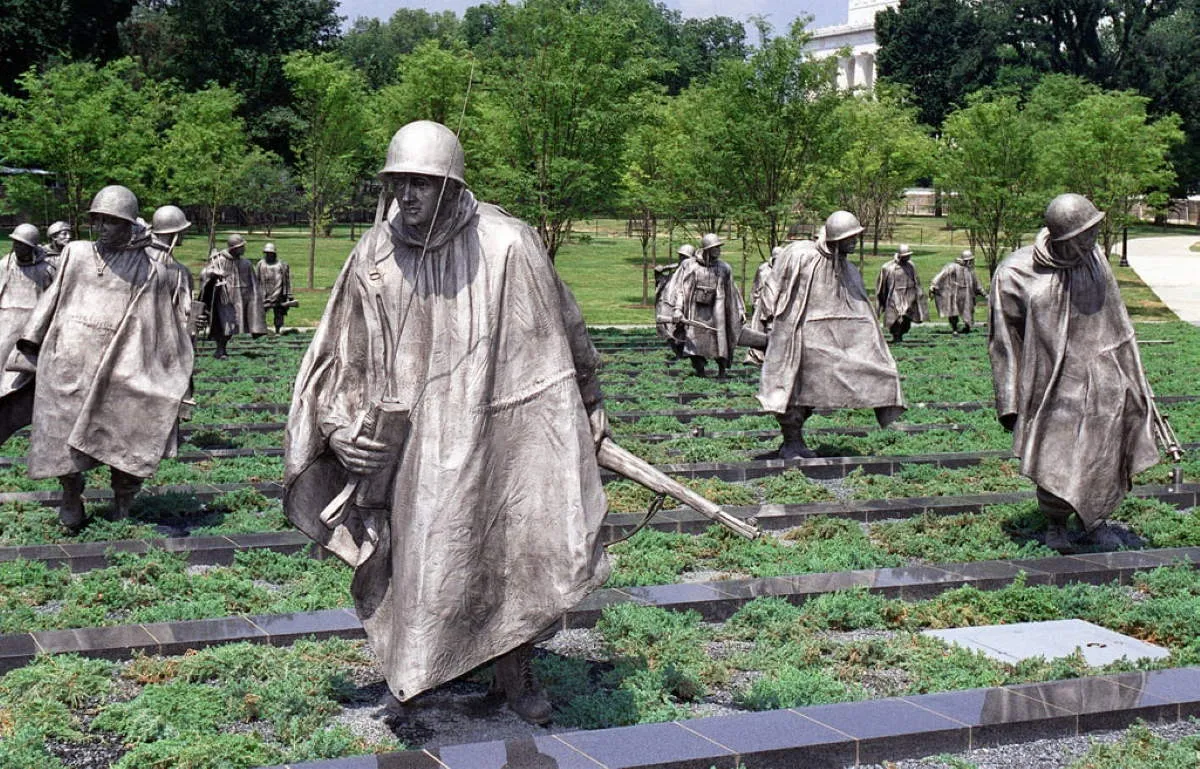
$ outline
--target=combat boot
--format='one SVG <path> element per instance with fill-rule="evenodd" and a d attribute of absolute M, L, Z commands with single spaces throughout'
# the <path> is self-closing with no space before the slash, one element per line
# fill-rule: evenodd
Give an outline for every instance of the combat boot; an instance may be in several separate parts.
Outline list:
<path fill-rule="evenodd" d="M 779 450 L 779 458 L 785 460 L 804 459 L 815 458 L 818 454 L 807 446 L 803 436 L 803 419 L 798 420 L 789 420 L 781 423 L 781 430 L 783 438 L 783 442 Z"/>
<path fill-rule="evenodd" d="M 141 479 L 120 471 L 115 468 L 110 468 L 111 476 L 111 484 L 114 495 L 114 500 L 112 508 L 107 516 L 108 520 L 122 520 L 129 517 L 136 496 L 140 490 L 142 483 Z"/>
<path fill-rule="evenodd" d="M 80 473 L 74 473 L 58 477 L 62 488 L 62 498 L 59 511 L 60 524 L 71 534 L 76 534 L 83 527 L 85 514 L 82 496 L 85 484 L 84 476 Z"/>
<path fill-rule="evenodd" d="M 498 658 L 495 663 L 494 669 L 496 688 L 505 695 L 508 707 L 523 720 L 534 725 L 546 725 L 552 721 L 552 707 L 536 679 L 533 670 L 532 644 L 523 644 L 512 651 Z"/>

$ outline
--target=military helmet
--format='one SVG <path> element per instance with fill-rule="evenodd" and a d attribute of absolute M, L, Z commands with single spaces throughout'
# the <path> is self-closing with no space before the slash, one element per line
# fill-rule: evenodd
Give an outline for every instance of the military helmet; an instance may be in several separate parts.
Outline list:
<path fill-rule="evenodd" d="M 269 242 L 264 245 L 262 249 L 264 253 L 270 253 L 274 254 L 278 252 L 275 245 L 273 242 Z"/>
<path fill-rule="evenodd" d="M 52 238 L 64 231 L 70 232 L 71 228 L 69 223 L 60 220 L 52 223 L 47 230 L 47 237 Z"/>
<path fill-rule="evenodd" d="M 109 185 L 97 192 L 89 209 L 89 214 L 100 214 L 122 219 L 135 224 L 138 218 L 139 204 L 137 199 L 132 191 L 122 185 Z"/>
<path fill-rule="evenodd" d="M 824 225 L 825 237 L 826 242 L 836 242 L 859 235 L 865 230 L 855 215 L 848 211 L 840 210 L 832 213 L 826 220 Z"/>
<path fill-rule="evenodd" d="M 17 226 L 10 235 L 10 239 L 35 248 L 38 246 L 40 238 L 38 229 L 34 224 L 25 223 Z"/>
<path fill-rule="evenodd" d="M 963 260 L 969 261 L 974 259 L 974 254 L 970 249 L 966 249 L 961 252 L 960 258 Z"/>
<path fill-rule="evenodd" d="M 707 233 L 702 238 L 700 249 L 700 251 L 706 251 L 712 248 L 724 245 L 719 236 L 714 233 Z"/>
<path fill-rule="evenodd" d="M 1069 239 L 1091 228 L 1104 219 L 1105 213 L 1099 210 L 1084 196 L 1074 193 L 1067 193 L 1055 197 L 1048 206 L 1045 213 L 1045 221 L 1052 241 L 1061 241 Z"/>
<path fill-rule="evenodd" d="M 464 185 L 465 162 L 463 149 L 458 139 L 452 131 L 440 123 L 422 120 L 406 124 L 394 134 L 388 146 L 385 165 L 378 174 L 399 174 L 408 173 L 439 177 L 447 177 Z"/>
<path fill-rule="evenodd" d="M 900 256 L 911 256 L 913 253 L 909 245 L 907 244 L 900 244 L 898 248 L 897 255 Z"/>
<path fill-rule="evenodd" d="M 694 256 L 696 251 L 695 247 L 691 243 L 686 243 L 681 245 L 677 251 L 678 255 L 690 258 Z"/>
<path fill-rule="evenodd" d="M 227 237 L 227 248 L 232 249 L 240 246 L 244 247 L 246 244 L 245 238 L 241 234 L 235 233 Z"/>
<path fill-rule="evenodd" d="M 165 205 L 156 209 L 152 217 L 152 229 L 155 234 L 162 235 L 169 235 L 181 232 L 191 226 L 182 209 L 174 205 Z"/>

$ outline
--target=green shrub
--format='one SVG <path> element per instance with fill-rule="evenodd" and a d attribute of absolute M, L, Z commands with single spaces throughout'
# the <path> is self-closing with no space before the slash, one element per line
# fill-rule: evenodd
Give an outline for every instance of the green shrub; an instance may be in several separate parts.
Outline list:
<path fill-rule="evenodd" d="M 198 741 L 188 736 L 166 738 L 154 742 L 137 745 L 113 765 L 113 769 L 209 769 L 248 769 L 280 763 L 285 758 L 279 750 L 263 743 L 257 734 L 215 734 Z"/>
<path fill-rule="evenodd" d="M 856 700 L 863 697 L 863 691 L 847 685 L 822 670 L 787 668 L 782 668 L 757 679 L 747 688 L 735 694 L 735 703 L 752 710 L 769 710 Z"/>

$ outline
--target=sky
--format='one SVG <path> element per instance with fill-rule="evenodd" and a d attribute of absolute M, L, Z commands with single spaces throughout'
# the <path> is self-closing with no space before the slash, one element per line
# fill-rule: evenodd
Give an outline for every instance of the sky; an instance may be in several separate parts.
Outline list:
<path fill-rule="evenodd" d="M 776 31 L 784 31 L 798 15 L 809 15 L 813 17 L 811 28 L 846 23 L 848 0 L 663 0 L 668 7 L 680 10 L 685 18 L 692 17 L 729 16 L 745 22 L 755 15 L 764 15 Z M 482 4 L 485 0 L 341 0 L 339 14 L 348 18 L 348 23 L 361 16 L 388 19 L 398 7 L 423 8 L 432 12 L 451 10 L 461 16 L 464 10 L 470 6 Z"/>

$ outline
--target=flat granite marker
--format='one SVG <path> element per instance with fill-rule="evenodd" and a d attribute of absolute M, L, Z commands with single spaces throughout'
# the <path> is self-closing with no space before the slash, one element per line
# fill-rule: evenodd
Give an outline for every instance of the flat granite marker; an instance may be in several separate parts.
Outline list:
<path fill-rule="evenodd" d="M 1145 658 L 1160 659 L 1170 656 L 1168 650 L 1079 619 L 1062 620 L 924 631 L 924 635 L 935 637 L 956 645 L 981 652 L 992 659 L 1013 663 L 1040 656 L 1048 660 L 1072 655 L 1078 647 L 1089 666 L 1101 666 L 1126 658 L 1131 661 Z"/>

